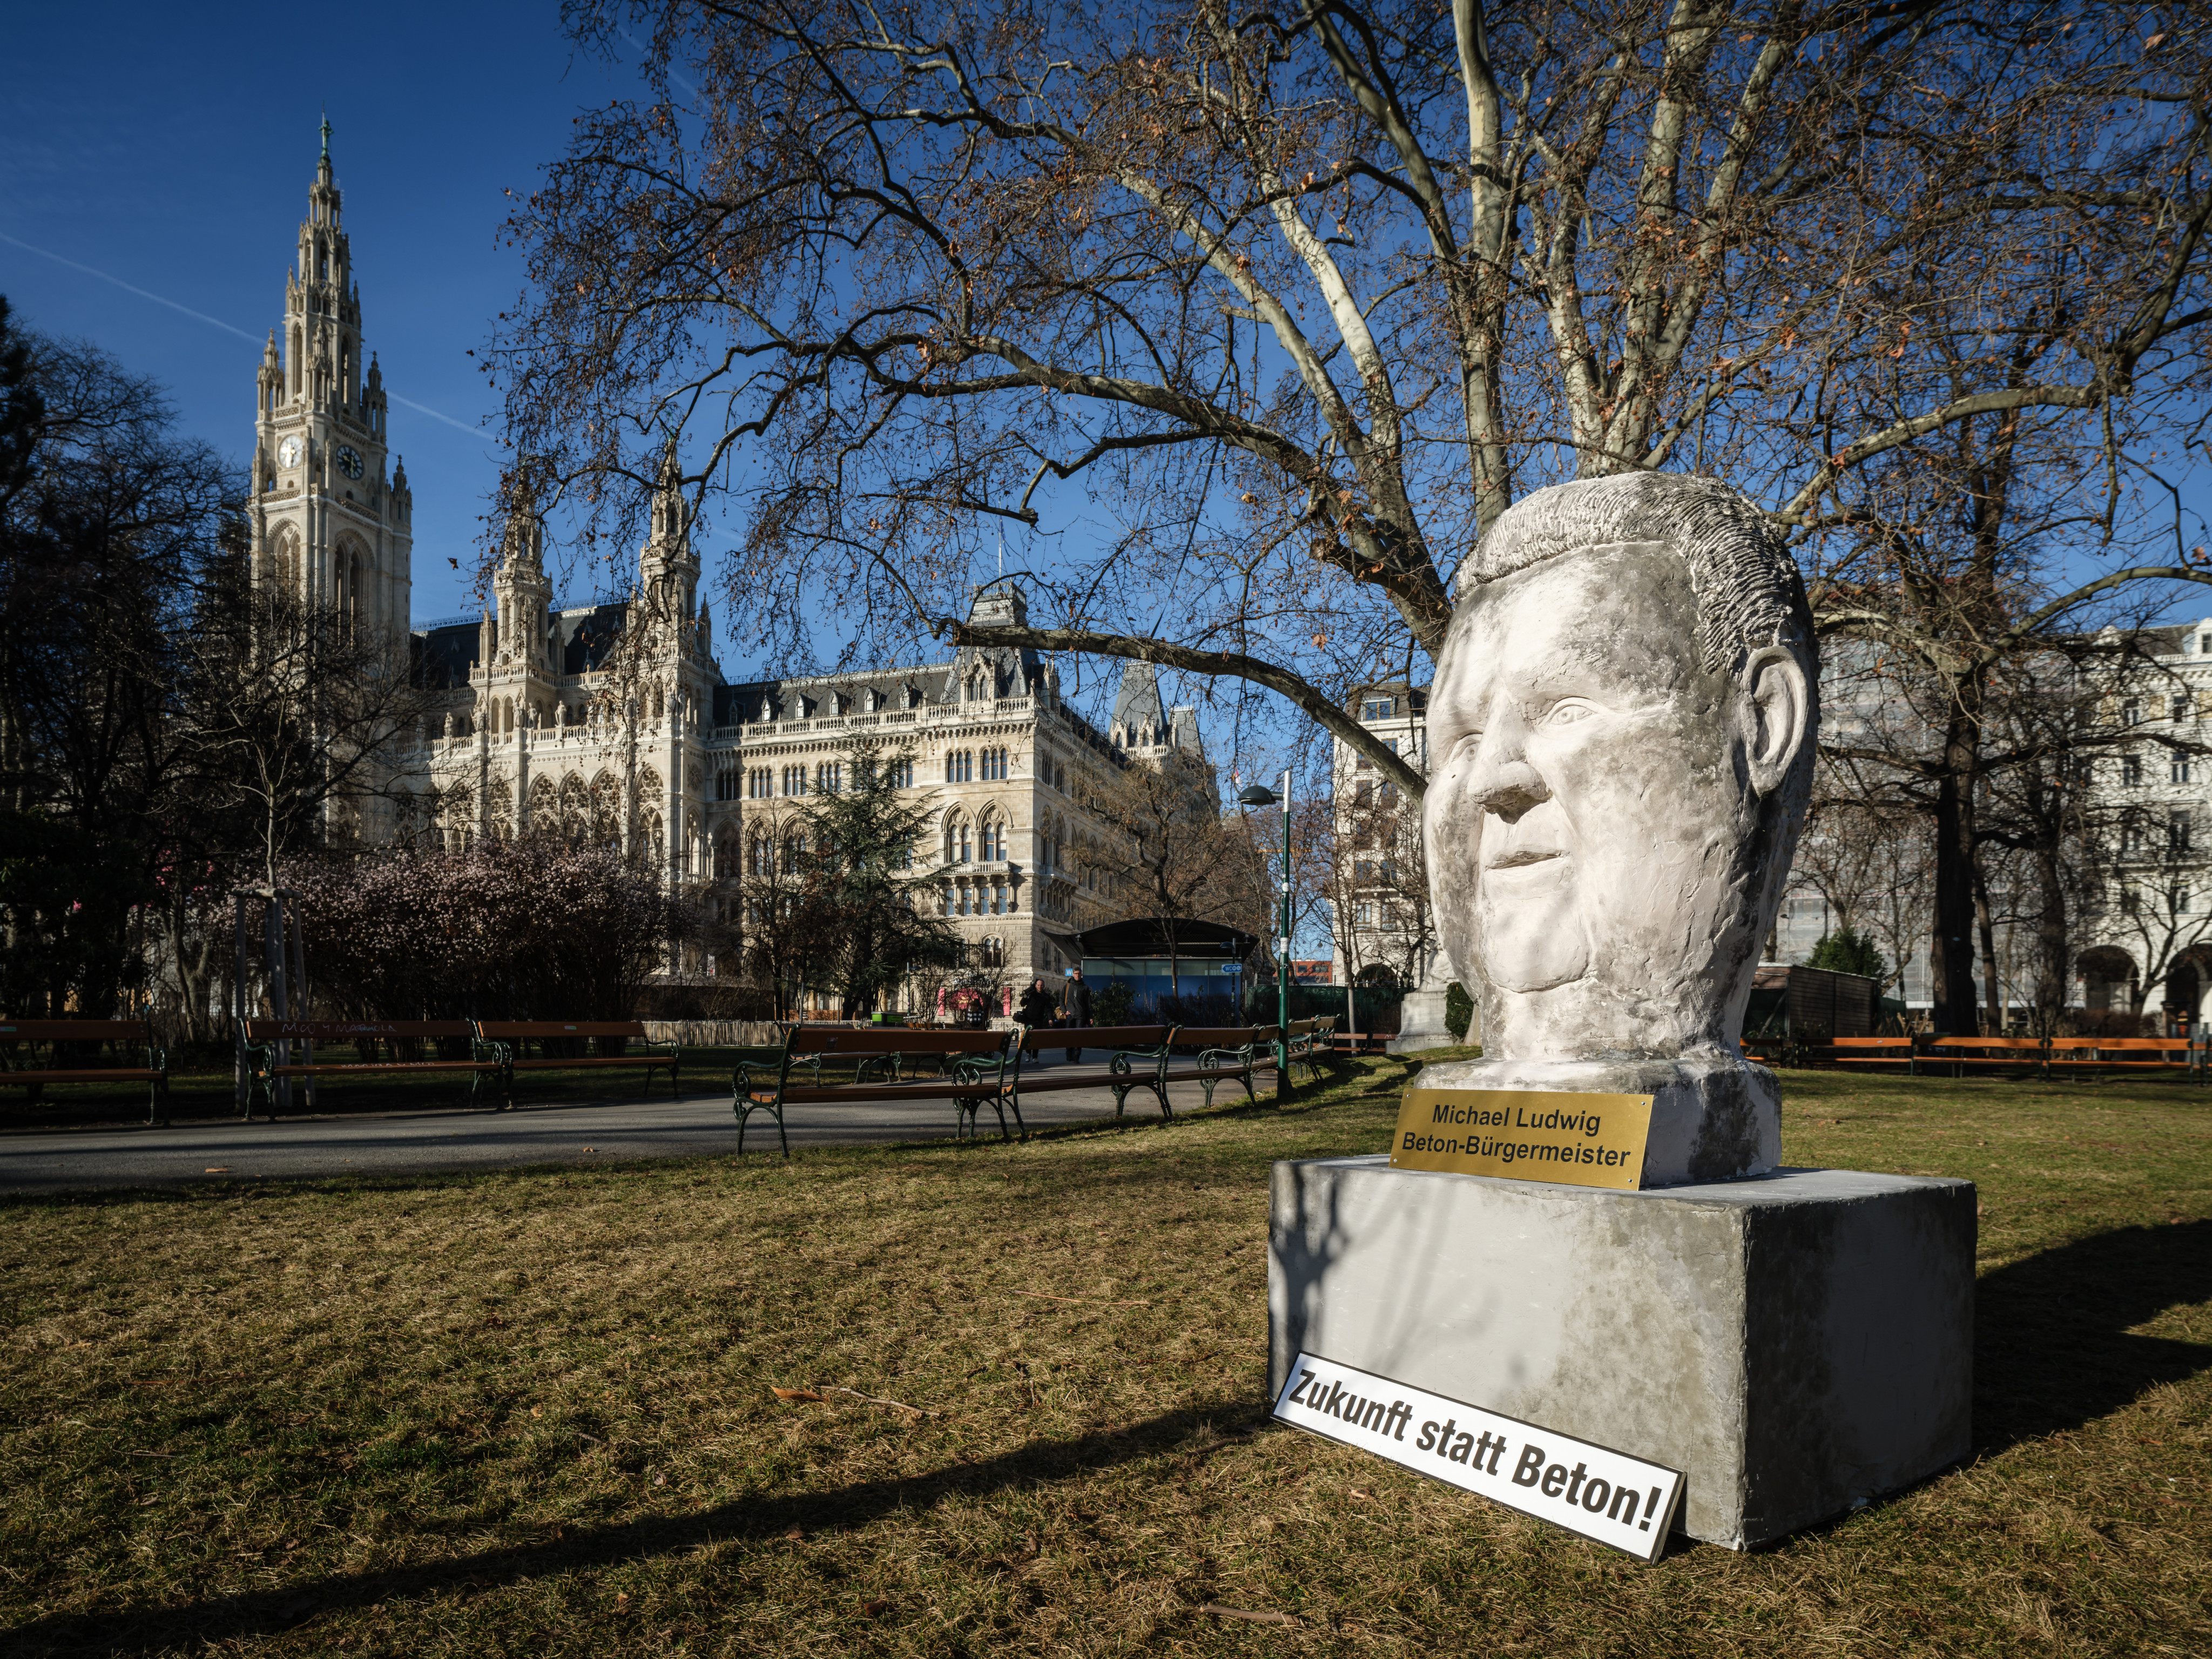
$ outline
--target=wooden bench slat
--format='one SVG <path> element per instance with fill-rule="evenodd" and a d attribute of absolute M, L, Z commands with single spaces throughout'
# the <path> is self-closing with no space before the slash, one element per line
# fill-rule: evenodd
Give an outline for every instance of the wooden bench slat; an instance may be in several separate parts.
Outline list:
<path fill-rule="evenodd" d="M 164 1079 L 167 1073 L 159 1069 L 142 1068 L 104 1068 L 51 1069 L 0 1072 L 0 1084 L 11 1083 L 113 1080 L 145 1081 Z"/>
<path fill-rule="evenodd" d="M 459 1040 L 474 1037 L 476 1030 L 468 1020 L 394 1022 L 254 1019 L 246 1021 L 246 1037 L 252 1042 L 337 1042 L 364 1040 Z"/>
<path fill-rule="evenodd" d="M 498 1073 L 503 1068 L 499 1061 L 457 1060 L 442 1061 L 375 1062 L 316 1062 L 264 1067 L 266 1076 L 313 1076 L 353 1073 L 404 1073 L 412 1072 L 463 1072 Z"/>

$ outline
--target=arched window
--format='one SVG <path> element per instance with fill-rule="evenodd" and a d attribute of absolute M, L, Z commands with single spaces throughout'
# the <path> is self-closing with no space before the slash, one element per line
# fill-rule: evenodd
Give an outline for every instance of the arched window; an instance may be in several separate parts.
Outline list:
<path fill-rule="evenodd" d="M 1006 858 L 1005 827 L 1001 822 L 988 819 L 981 825 L 980 834 L 980 856 L 982 862 L 1003 861 Z"/>
<path fill-rule="evenodd" d="M 980 965 L 986 969 L 1003 968 L 1006 963 L 1004 940 L 997 936 L 990 936 L 981 941 L 979 951 Z"/>
<path fill-rule="evenodd" d="M 956 814 L 946 819 L 944 834 L 944 862 L 966 864 L 973 860 L 972 829 L 965 819 Z"/>
<path fill-rule="evenodd" d="M 747 843 L 746 874 L 756 877 L 773 876 L 775 866 L 774 844 L 770 836 L 764 831 L 756 830 Z"/>

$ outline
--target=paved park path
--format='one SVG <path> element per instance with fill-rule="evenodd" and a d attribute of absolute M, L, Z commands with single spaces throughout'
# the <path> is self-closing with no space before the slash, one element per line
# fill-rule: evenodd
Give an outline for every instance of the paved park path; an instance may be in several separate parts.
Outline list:
<path fill-rule="evenodd" d="M 358 1175 L 381 1176 L 487 1170 L 544 1164 L 588 1165 L 648 1158 L 737 1153 L 736 1128 L 726 1086 L 719 1091 L 672 1098 L 520 1105 L 510 1112 L 462 1108 L 239 1122 L 234 1120 L 0 1133 L 0 1194 L 25 1194 L 109 1188 Z M 785 1116 L 793 1149 L 951 1138 L 955 1118 L 950 1102 L 792 1105 Z M 1023 1117 L 1032 1127 L 1111 1118 L 1112 1092 L 1103 1086 L 1038 1094 L 1024 1099 Z M 746 1133 L 745 1156 L 778 1155 L 774 1122 L 757 1113 Z M 1199 1085 L 1170 1085 L 1178 1114 L 1204 1103 Z M 1138 1091 L 1127 1102 L 1131 1119 L 1158 1121 L 1158 1109 L 1148 1091 Z M 984 1133 L 996 1138 L 996 1119 L 987 1113 L 978 1120 Z M 1232 1085 L 1218 1098 L 1242 1098 Z"/>

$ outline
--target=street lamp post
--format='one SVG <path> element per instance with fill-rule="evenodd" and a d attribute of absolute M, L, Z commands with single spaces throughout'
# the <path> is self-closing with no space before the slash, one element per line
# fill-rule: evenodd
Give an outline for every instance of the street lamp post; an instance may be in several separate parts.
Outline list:
<path fill-rule="evenodd" d="M 1277 945 L 1279 957 L 1279 1088 L 1287 1079 L 1287 991 L 1291 971 L 1291 773 L 1286 769 L 1281 775 L 1280 795 L 1256 783 L 1243 789 L 1237 797 L 1241 805 L 1255 807 L 1279 805 L 1282 811 L 1283 856 L 1279 889 Z"/>

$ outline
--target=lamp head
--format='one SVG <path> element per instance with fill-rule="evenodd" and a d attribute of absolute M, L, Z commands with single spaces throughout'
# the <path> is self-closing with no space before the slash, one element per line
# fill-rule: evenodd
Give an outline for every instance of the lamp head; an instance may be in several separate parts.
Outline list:
<path fill-rule="evenodd" d="M 1263 786 L 1255 784 L 1243 789 L 1237 797 L 1239 803 L 1248 806 L 1261 807 L 1277 805 L 1279 798 L 1273 791 Z"/>

